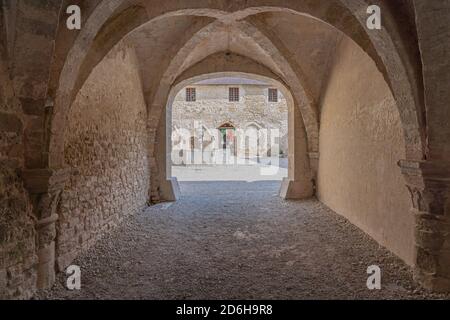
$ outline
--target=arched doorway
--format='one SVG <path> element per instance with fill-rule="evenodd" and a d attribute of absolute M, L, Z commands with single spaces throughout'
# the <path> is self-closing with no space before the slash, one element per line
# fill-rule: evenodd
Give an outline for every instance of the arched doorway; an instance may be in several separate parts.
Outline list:
<path fill-rule="evenodd" d="M 222 159 L 225 164 L 231 164 L 235 163 L 235 158 L 237 154 L 236 143 L 237 138 L 236 135 L 236 128 L 231 122 L 226 122 L 221 125 L 216 129 L 220 132 L 219 152 L 218 157 Z"/>
<path fill-rule="evenodd" d="M 259 163 L 260 161 L 260 156 L 262 156 L 261 151 L 261 142 L 262 144 L 261 137 L 262 139 L 260 132 L 261 126 L 260 126 L 253 122 L 254 123 L 250 123 L 246 126 L 245 133 L 245 139 L 244 143 L 245 153 L 245 158 L 250 160 L 254 160 Z"/>

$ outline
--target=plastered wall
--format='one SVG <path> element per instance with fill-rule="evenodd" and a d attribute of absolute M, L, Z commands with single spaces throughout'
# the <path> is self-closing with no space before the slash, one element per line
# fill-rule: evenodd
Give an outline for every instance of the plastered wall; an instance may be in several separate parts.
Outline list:
<path fill-rule="evenodd" d="M 360 228 L 409 264 L 413 264 L 413 216 L 410 212 L 410 201 L 404 180 L 397 165 L 397 161 L 406 158 L 402 128 L 397 107 L 385 81 L 371 60 L 350 40 L 342 39 L 338 46 L 333 66 L 330 71 L 328 84 L 323 96 L 320 136 L 320 154 L 318 178 L 318 197 L 322 202 Z"/>

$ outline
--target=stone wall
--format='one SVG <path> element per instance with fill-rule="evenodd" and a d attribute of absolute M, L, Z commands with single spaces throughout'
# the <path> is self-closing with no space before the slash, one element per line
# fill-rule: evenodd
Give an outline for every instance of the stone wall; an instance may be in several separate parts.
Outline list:
<path fill-rule="evenodd" d="M 318 196 L 321 201 L 338 213 L 344 216 L 371 236 L 381 244 L 395 253 L 409 264 L 413 264 L 413 238 L 414 218 L 410 211 L 410 198 L 397 162 L 405 157 L 405 145 L 402 127 L 397 107 L 385 81 L 372 62 L 351 40 L 343 39 L 338 48 L 327 88 L 323 98 L 320 137 L 320 154 L 318 178 Z"/>
<path fill-rule="evenodd" d="M 36 280 L 36 273 L 34 267 L 37 261 L 36 252 L 36 243 L 34 227 L 34 220 L 28 194 L 25 190 L 20 176 L 20 172 L 24 165 L 23 156 L 23 129 L 24 125 L 23 116 L 20 104 L 14 95 L 5 65 L 0 61 L 0 298 L 28 298 L 33 294 Z"/>
<path fill-rule="evenodd" d="M 230 123 L 237 129 L 246 130 L 257 129 L 278 129 L 280 132 L 280 149 L 286 156 L 288 152 L 288 125 L 287 121 L 288 115 L 288 110 L 287 101 L 280 91 L 278 91 L 278 102 L 268 102 L 268 92 L 269 86 L 248 84 L 242 84 L 238 85 L 198 85 L 188 86 L 196 89 L 197 98 L 195 102 L 186 102 L 186 88 L 182 89 L 176 96 L 172 106 L 172 127 L 178 129 L 182 128 L 191 131 L 193 136 L 194 124 L 196 121 L 208 129 L 208 139 L 213 135 L 217 143 L 218 132 L 215 131 L 218 127 L 226 123 Z M 229 87 L 238 87 L 240 92 L 240 102 L 229 102 Z M 250 148 L 244 146 L 245 140 L 238 138 L 236 147 L 238 154 L 245 155 L 245 150 Z M 264 137 L 261 137 L 261 144 L 268 145 Z M 175 135 L 174 142 L 180 142 L 181 139 Z M 252 148 L 251 154 L 257 154 L 256 148 Z M 177 144 L 173 149 L 181 149 Z M 189 141 L 184 142 L 190 147 Z"/>
<path fill-rule="evenodd" d="M 65 268 L 81 250 L 88 247 L 107 230 L 114 226 L 125 216 L 136 212 L 146 205 L 150 178 L 148 167 L 146 124 L 146 105 L 144 99 L 134 50 L 121 45 L 109 54 L 94 70 L 78 95 L 69 115 L 69 124 L 65 141 L 65 161 L 73 170 L 62 196 L 59 212 L 57 243 L 57 265 L 59 270 Z"/>

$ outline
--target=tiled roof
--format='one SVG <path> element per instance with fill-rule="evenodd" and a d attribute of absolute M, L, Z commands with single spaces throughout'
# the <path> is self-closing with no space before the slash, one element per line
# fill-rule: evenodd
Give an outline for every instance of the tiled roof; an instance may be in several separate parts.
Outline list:
<path fill-rule="evenodd" d="M 216 78 L 203 80 L 195 83 L 195 85 L 256 85 L 263 86 L 270 85 L 267 83 L 262 81 L 245 78 L 231 77 L 222 77 L 220 78 Z"/>

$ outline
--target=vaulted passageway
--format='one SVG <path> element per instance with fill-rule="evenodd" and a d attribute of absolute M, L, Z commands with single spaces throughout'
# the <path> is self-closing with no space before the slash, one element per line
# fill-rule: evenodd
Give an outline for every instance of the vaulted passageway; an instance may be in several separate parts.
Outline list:
<path fill-rule="evenodd" d="M 80 31 L 67 29 L 67 1 L 51 0 L 39 1 L 3 0 L 0 9 L 0 298 L 28 298 L 53 285 L 56 276 L 123 220 L 149 206 L 177 199 L 176 184 L 167 169 L 168 148 L 167 118 L 174 92 L 193 79 L 207 78 L 215 74 L 248 74 L 269 79 L 284 88 L 289 99 L 289 177 L 284 180 L 281 194 L 284 199 L 318 199 L 404 261 L 414 272 L 414 279 L 426 288 L 438 291 L 450 291 L 450 207 L 449 100 L 449 58 L 450 32 L 448 22 L 449 2 L 443 1 L 400 0 L 395 7 L 391 1 L 376 1 L 383 12 L 383 28 L 371 31 L 366 25 L 368 1 L 358 0 L 253 0 L 249 1 L 207 0 L 73 0 L 83 12 Z M 306 219 L 315 212 L 301 209 L 316 200 L 294 204 L 277 199 L 263 186 L 244 193 L 251 204 L 255 201 L 261 205 L 246 213 L 252 220 L 264 212 L 264 202 L 277 213 L 281 224 L 295 233 L 283 220 L 280 210 L 288 209 L 291 219 L 296 214 Z M 228 201 L 221 198 L 208 199 L 192 195 L 171 206 L 173 217 L 196 218 L 182 213 L 203 199 L 211 211 L 217 210 Z M 189 229 L 185 237 L 193 239 L 198 229 Z M 295 224 L 299 238 L 304 230 L 301 224 Z M 158 243 L 152 242 L 155 251 L 163 254 Z M 271 232 L 281 237 L 272 241 L 281 241 L 286 234 Z M 318 261 L 315 265 L 320 271 L 325 265 Z M 244 199 L 237 197 L 236 204 L 244 204 Z"/>

